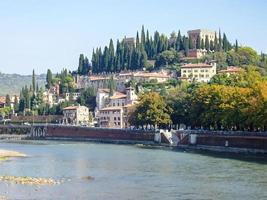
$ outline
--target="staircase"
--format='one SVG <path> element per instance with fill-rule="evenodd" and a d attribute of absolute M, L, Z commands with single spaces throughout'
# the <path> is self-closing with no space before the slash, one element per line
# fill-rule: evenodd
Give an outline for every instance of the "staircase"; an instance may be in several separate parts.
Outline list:
<path fill-rule="evenodd" d="M 165 138 L 168 142 L 169 142 L 170 146 L 177 146 L 180 141 L 176 134 L 170 131 L 162 130 L 160 132 Z"/>

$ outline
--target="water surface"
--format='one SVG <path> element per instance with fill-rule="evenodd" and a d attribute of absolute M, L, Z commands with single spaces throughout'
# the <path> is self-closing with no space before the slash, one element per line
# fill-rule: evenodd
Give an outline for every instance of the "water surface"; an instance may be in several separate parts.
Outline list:
<path fill-rule="evenodd" d="M 0 196 L 5 196 L 9 199 L 99 199 L 123 200 L 126 199 L 146 199 L 150 200 L 158 199 L 207 200 L 211 199 L 222 200 L 244 200 L 248 199 L 267 200 L 267 165 L 255 162 L 250 162 L 191 153 L 163 150 L 137 148 L 136 146 L 126 145 L 98 144 L 90 143 L 68 142 L 30 142 L 29 144 L 7 143 L 0 143 L 0 144 L 0 149 L 14 150 L 27 154 L 27 158 L 13 158 L 8 161 L 0 163 L 0 176 L 6 175 L 19 176 L 44 177 L 51 177 L 58 180 L 64 180 L 63 184 L 50 186 L 33 186 L 10 184 L 0 182 Z M 88 180 L 84 178 L 88 176 L 94 177 L 94 180 Z"/>

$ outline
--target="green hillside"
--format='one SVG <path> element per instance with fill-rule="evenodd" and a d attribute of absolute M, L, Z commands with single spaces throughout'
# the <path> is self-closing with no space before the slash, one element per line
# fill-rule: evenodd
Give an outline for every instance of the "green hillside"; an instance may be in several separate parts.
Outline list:
<path fill-rule="evenodd" d="M 0 73 L 0 96 L 3 96 L 7 94 L 14 95 L 19 95 L 21 88 L 26 85 L 30 85 L 32 80 L 32 76 L 30 75 L 26 75 L 10 74 L 6 74 Z M 44 74 L 40 75 L 36 75 L 36 79 L 40 87 L 44 87 L 46 78 L 46 75 Z"/>

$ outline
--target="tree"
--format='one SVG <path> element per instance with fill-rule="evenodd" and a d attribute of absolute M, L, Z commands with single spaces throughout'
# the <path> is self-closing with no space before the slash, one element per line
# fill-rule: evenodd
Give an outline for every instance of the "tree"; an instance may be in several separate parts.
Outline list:
<path fill-rule="evenodd" d="M 172 65 L 180 61 L 180 54 L 176 51 L 174 49 L 170 49 L 170 50 L 163 51 L 162 53 L 158 54 L 158 56 L 156 58 L 155 66 L 158 67 L 166 65 Z"/>
<path fill-rule="evenodd" d="M 200 49 L 201 47 L 201 43 L 200 36 L 198 34 L 196 41 L 196 49 Z"/>
<path fill-rule="evenodd" d="M 37 92 L 36 91 L 36 82 L 35 71 L 33 68 L 32 77 L 32 85 L 33 93 Z"/>
<path fill-rule="evenodd" d="M 83 91 L 82 91 L 81 95 L 77 100 L 77 102 L 81 105 L 83 105 L 87 107 L 92 110 L 96 107 L 96 92 L 94 88 L 92 87 L 90 87 L 88 88 Z"/>
<path fill-rule="evenodd" d="M 83 70 L 84 71 L 83 67 L 84 69 L 84 55 L 82 54 L 80 54 L 79 60 L 78 73 L 78 74 L 82 75 Z"/>
<path fill-rule="evenodd" d="M 210 44 L 209 39 L 207 34 L 205 37 L 205 49 L 208 51 L 210 51 Z"/>
<path fill-rule="evenodd" d="M 154 128 L 161 127 L 168 127 L 171 123 L 170 115 L 168 114 L 172 112 L 172 110 L 167 105 L 163 97 L 159 95 L 160 94 L 155 92 L 151 92 L 149 93 L 143 94 L 140 98 L 139 102 L 136 107 L 134 111 L 131 113 L 130 117 L 130 121 L 131 125 L 133 125 L 137 127 L 142 126 L 142 127 L 150 125 L 154 127 Z"/>
<path fill-rule="evenodd" d="M 8 107 L 11 106 L 11 100 L 9 94 L 7 94 L 6 97 L 5 102 L 7 107 L 8 105 Z"/>
<path fill-rule="evenodd" d="M 200 44 L 201 49 L 204 49 L 205 48 L 204 41 L 205 40 L 201 39 L 201 46 Z"/>
<path fill-rule="evenodd" d="M 46 75 L 46 88 L 49 89 L 50 89 L 50 88 L 52 85 L 52 81 L 53 77 L 52 73 L 50 69 L 48 69 Z"/>

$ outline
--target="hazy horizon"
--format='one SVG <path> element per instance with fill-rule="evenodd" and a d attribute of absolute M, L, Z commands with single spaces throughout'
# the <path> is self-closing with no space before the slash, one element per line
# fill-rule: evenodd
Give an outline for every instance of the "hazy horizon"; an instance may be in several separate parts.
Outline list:
<path fill-rule="evenodd" d="M 233 2 L 229 0 L 207 0 L 199 2 L 188 2 L 171 0 L 167 0 L 163 2 L 156 2 L 149 0 L 145 2 L 138 0 L 133 3 L 130 1 L 122 1 L 116 0 L 111 2 L 107 0 L 97 1 L 55 1 L 50 0 L 46 1 L 22 1 L 17 0 L 10 2 L 4 1 L 0 2 L 1 11 L 0 14 L 0 24 L 2 29 L 0 40 L 0 51 L 1 57 L 0 68 L 0 72 L 5 73 L 14 73 L 28 75 L 29 76 L 34 68 L 37 74 L 46 73 L 47 68 L 50 68 L 54 73 L 59 72 L 62 68 L 66 68 L 70 70 L 75 70 L 78 65 L 79 54 L 83 53 L 91 60 L 92 49 L 97 47 L 107 45 L 111 37 L 114 41 L 121 39 L 125 36 L 135 36 L 137 30 L 141 30 L 142 25 L 152 33 L 157 30 L 161 33 L 169 35 L 173 31 L 178 32 L 179 28 L 184 35 L 187 30 L 201 28 L 215 30 L 221 30 L 226 33 L 230 41 L 233 42 L 238 39 L 240 45 L 250 46 L 258 51 L 267 53 L 267 41 L 264 39 L 267 34 L 267 29 L 263 21 L 267 16 L 265 10 L 267 2 L 259 0 L 248 2 L 237 0 Z"/>

